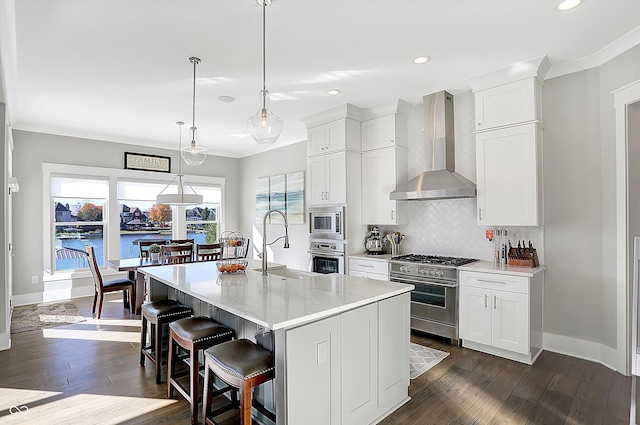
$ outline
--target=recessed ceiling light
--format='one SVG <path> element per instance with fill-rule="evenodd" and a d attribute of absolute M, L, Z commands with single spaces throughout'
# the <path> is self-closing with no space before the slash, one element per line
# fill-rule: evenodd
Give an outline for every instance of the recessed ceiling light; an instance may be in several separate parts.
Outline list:
<path fill-rule="evenodd" d="M 574 8 L 581 4 L 582 0 L 564 0 L 560 2 L 560 4 L 556 8 L 560 11 L 566 11 Z"/>
<path fill-rule="evenodd" d="M 423 64 L 429 62 L 431 58 L 430 57 L 425 55 L 426 56 L 420 56 L 415 58 L 413 61 L 416 64 Z"/>
<path fill-rule="evenodd" d="M 341 90 L 337 89 L 329 89 L 327 92 L 327 94 L 332 96 L 339 95 L 341 92 Z"/>
<path fill-rule="evenodd" d="M 230 96 L 222 95 L 223 96 L 219 96 L 218 99 L 220 102 L 227 103 L 231 103 L 235 101 L 236 100 L 234 97 Z"/>

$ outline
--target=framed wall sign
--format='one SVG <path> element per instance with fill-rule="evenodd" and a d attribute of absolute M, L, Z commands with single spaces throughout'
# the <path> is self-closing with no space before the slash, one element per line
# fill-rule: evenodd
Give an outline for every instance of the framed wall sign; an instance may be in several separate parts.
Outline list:
<path fill-rule="evenodd" d="M 162 156 L 125 152 L 124 167 L 126 169 L 171 173 L 171 158 Z"/>

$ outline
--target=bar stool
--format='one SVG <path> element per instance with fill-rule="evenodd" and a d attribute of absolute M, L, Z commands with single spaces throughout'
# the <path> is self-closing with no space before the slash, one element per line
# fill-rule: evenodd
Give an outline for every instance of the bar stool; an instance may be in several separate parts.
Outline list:
<path fill-rule="evenodd" d="M 276 419 L 274 414 L 255 401 L 252 402 L 252 389 L 257 386 L 274 378 L 275 372 L 273 353 L 246 339 L 238 339 L 211 347 L 205 351 L 205 375 L 203 401 L 203 419 L 205 424 L 217 425 L 213 418 L 233 408 L 240 408 L 240 425 L 251 425 L 251 408 L 253 404 L 258 411 L 274 422 Z M 217 395 L 231 390 L 231 403 L 212 411 L 213 396 Z M 230 386 L 217 391 L 213 391 L 214 375 Z M 235 394 L 240 391 L 240 400 L 239 405 Z"/>
<path fill-rule="evenodd" d="M 167 397 L 172 399 L 174 386 L 191 405 L 191 424 L 198 424 L 198 413 L 199 391 L 198 386 L 200 368 L 199 357 L 199 352 L 220 343 L 232 340 L 235 336 L 235 332 L 231 329 L 222 325 L 207 316 L 200 316 L 181 319 L 170 323 L 168 375 L 168 386 Z M 178 373 L 176 367 L 179 356 L 176 350 L 176 344 L 183 349 L 189 351 L 188 361 L 189 365 L 189 389 L 183 387 L 178 380 L 188 373 Z"/>
<path fill-rule="evenodd" d="M 161 381 L 162 351 L 163 325 L 179 319 L 191 316 L 193 312 L 191 308 L 181 304 L 174 300 L 161 300 L 142 304 L 142 316 L 140 354 L 140 365 L 145 366 L 145 357 L 154 363 L 156 375 L 156 383 L 160 385 Z M 147 344 L 147 327 L 149 323 L 151 326 L 151 332 L 149 344 Z"/>

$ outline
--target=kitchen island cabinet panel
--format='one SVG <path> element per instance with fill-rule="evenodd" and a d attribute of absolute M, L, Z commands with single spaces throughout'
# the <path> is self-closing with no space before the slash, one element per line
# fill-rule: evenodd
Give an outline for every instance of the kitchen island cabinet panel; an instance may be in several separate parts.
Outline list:
<path fill-rule="evenodd" d="M 339 393 L 340 367 L 340 322 L 339 315 L 301 327 L 286 331 L 287 383 L 287 424 L 296 424 L 325 425 L 340 423 L 340 404 Z"/>
<path fill-rule="evenodd" d="M 410 383 L 409 370 L 404 366 L 409 360 L 409 345 L 405 342 L 410 339 L 410 297 L 408 293 L 384 300 L 378 303 L 379 338 L 378 345 L 379 349 L 378 362 L 378 401 L 380 411 L 387 412 L 406 398 L 407 389 Z"/>
<path fill-rule="evenodd" d="M 375 417 L 377 410 L 378 332 L 378 317 L 377 304 L 372 304 L 340 315 L 341 336 L 340 349 L 341 353 L 342 387 L 342 425 L 356 425 L 370 423 Z"/>

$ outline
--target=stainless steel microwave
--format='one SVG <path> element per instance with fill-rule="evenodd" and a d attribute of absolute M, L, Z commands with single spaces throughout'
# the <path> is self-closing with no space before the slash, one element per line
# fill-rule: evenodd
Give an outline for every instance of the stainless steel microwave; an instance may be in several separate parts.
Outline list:
<path fill-rule="evenodd" d="M 320 206 L 316 207 L 308 207 L 310 237 L 313 238 L 338 239 L 342 240 L 345 236 L 344 230 L 345 214 L 345 210 L 344 206 Z"/>

